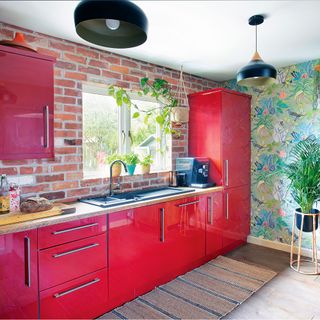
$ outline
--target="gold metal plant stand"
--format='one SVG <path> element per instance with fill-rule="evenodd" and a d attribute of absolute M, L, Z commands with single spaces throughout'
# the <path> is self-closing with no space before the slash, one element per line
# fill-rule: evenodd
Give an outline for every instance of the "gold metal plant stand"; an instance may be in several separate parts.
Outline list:
<path fill-rule="evenodd" d="M 320 216 L 320 213 L 313 213 L 307 214 L 296 211 L 295 212 L 292 227 L 291 251 L 290 256 L 290 267 L 294 270 L 300 273 L 310 275 L 316 275 L 320 274 L 319 271 L 319 264 L 317 256 L 317 252 L 316 231 L 316 216 Z M 301 254 L 302 237 L 304 225 L 304 220 L 305 216 L 313 216 L 313 220 L 312 241 L 312 260 L 302 259 Z M 298 214 L 302 216 L 301 219 L 301 224 L 298 237 L 298 250 L 297 259 L 293 259 L 294 243 L 295 228 L 297 216 Z M 301 270 L 301 262 L 305 262 L 311 265 L 314 264 L 314 271 L 306 272 Z"/>

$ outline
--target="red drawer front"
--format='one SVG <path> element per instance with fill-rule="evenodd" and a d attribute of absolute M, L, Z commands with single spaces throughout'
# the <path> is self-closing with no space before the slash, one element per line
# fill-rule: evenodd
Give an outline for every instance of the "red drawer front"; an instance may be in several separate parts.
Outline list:
<path fill-rule="evenodd" d="M 107 265 L 107 256 L 106 233 L 103 234 L 69 243 L 44 250 L 39 252 L 39 278 L 40 290 L 42 290 L 55 286 L 84 275 L 106 267 Z"/>
<path fill-rule="evenodd" d="M 106 231 L 106 217 L 104 214 L 103 216 L 93 217 L 88 218 L 64 223 L 41 228 L 38 229 L 39 235 L 39 248 L 41 249 L 46 248 L 65 243 L 89 237 L 100 234 Z"/>
<path fill-rule="evenodd" d="M 59 319 L 63 318 L 68 319 L 82 318 L 91 319 L 95 318 L 103 314 L 107 309 L 108 296 L 107 283 L 107 270 L 104 269 L 97 272 L 92 273 L 77 279 L 44 291 L 40 292 L 40 319 L 45 319 L 52 318 Z"/>

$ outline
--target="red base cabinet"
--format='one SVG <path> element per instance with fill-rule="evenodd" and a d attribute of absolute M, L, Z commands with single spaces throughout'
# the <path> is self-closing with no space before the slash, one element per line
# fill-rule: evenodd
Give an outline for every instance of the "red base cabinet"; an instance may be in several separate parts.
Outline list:
<path fill-rule="evenodd" d="M 0 318 L 4 319 L 8 318 L 13 319 L 31 319 L 38 318 L 38 292 L 37 257 L 37 230 L 32 230 L 28 231 L 10 234 L 0 236 Z"/>

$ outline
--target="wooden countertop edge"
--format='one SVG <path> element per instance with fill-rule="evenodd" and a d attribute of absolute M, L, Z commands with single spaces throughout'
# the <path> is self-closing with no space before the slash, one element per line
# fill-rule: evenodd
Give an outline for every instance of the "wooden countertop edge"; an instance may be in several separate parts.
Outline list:
<path fill-rule="evenodd" d="M 56 224 L 72 221 L 89 217 L 98 216 L 136 208 L 160 203 L 170 201 L 182 199 L 196 196 L 214 192 L 222 191 L 224 187 L 215 187 L 203 189 L 197 189 L 193 191 L 186 193 L 164 197 L 156 199 L 141 201 L 117 206 L 108 208 L 101 208 L 97 206 L 92 205 L 80 202 L 72 203 L 68 203 L 68 205 L 76 206 L 76 212 L 71 214 L 63 214 L 46 218 L 32 220 L 20 223 L 11 224 L 0 226 L 0 235 L 12 233 L 25 231 Z M 194 187 L 189 189 L 195 189 Z M 0 217 L 1 220 L 1 214 Z"/>

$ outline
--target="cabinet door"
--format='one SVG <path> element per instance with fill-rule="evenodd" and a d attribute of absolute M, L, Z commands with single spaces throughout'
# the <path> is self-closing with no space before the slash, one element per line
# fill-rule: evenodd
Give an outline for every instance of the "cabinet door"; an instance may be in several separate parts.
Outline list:
<path fill-rule="evenodd" d="M 160 235 L 159 212 L 159 207 L 155 205 L 114 213 L 109 215 L 109 278 L 110 306 L 114 307 L 134 298 L 136 296 L 152 289 L 157 285 L 157 280 L 160 271 L 159 258 Z"/>
<path fill-rule="evenodd" d="M 251 138 L 250 127 L 250 99 L 251 98 L 226 92 L 222 94 L 222 117 L 221 136 L 223 168 L 223 181 L 225 187 L 235 187 L 247 184 L 250 184 L 250 142 Z"/>
<path fill-rule="evenodd" d="M 159 223 L 163 226 L 163 229 L 161 239 L 162 242 L 163 266 L 165 277 L 162 281 L 167 281 L 193 268 L 205 255 L 205 218 L 200 209 L 199 208 L 199 203 L 200 201 L 198 197 L 192 197 L 190 198 L 174 201 L 167 203 L 164 214 L 160 217 L 164 220 Z"/>
<path fill-rule="evenodd" d="M 26 318 L 38 318 L 38 292 L 37 269 L 37 230 L 28 231 L 4 235 L 0 236 L 0 318 L 9 318 L 13 319 Z"/>
<path fill-rule="evenodd" d="M 220 254 L 223 246 L 224 219 L 223 212 L 223 197 L 222 192 L 216 192 L 202 197 L 203 205 L 205 209 L 206 217 L 206 256 L 212 259 Z"/>
<path fill-rule="evenodd" d="M 230 250 L 234 248 L 238 245 L 246 242 L 246 237 L 249 233 L 250 213 L 250 186 L 242 186 L 242 187 L 226 189 L 224 192 L 224 208 L 225 224 L 223 236 L 223 244 L 224 250 Z"/>
<path fill-rule="evenodd" d="M 0 126 L 2 129 L 0 137 L 0 159 L 16 159 L 39 158 L 46 158 L 53 157 L 53 65 L 52 61 L 44 60 L 13 53 L 9 52 L 1 51 L 0 58 L 1 69 L 0 76 Z"/>

